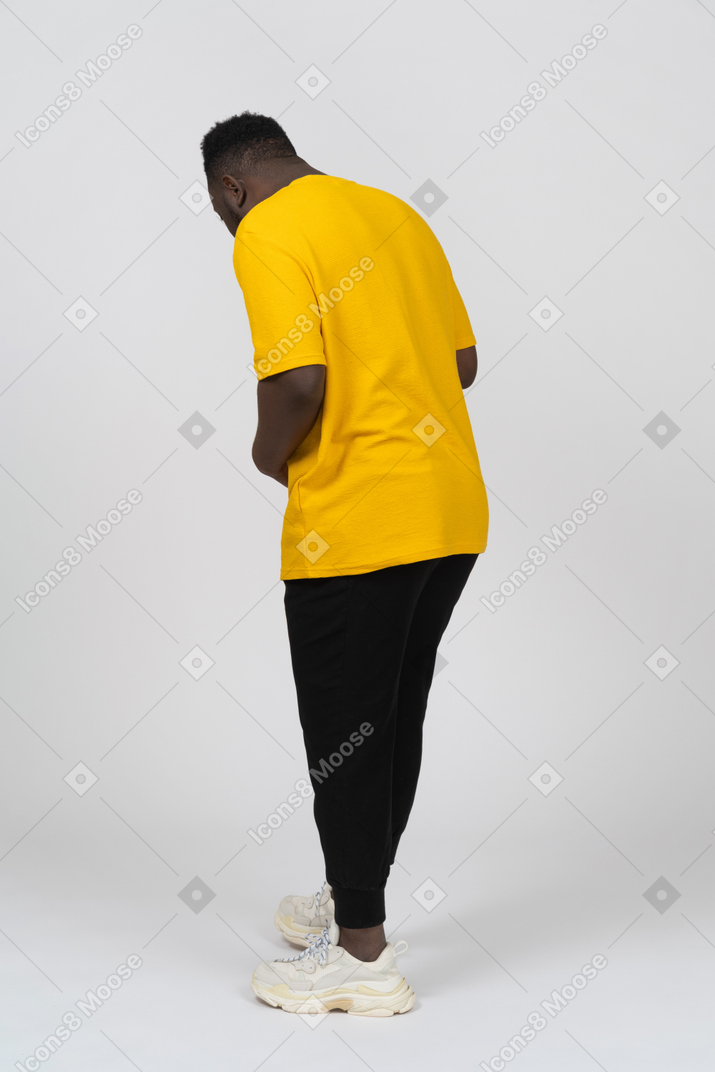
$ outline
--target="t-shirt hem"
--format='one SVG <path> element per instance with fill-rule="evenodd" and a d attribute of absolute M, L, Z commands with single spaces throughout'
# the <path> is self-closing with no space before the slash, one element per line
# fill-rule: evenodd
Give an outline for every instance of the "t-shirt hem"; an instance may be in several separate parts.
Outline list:
<path fill-rule="evenodd" d="M 285 359 L 275 364 L 271 363 L 271 368 L 269 372 L 263 372 L 258 369 L 259 362 L 265 360 L 270 360 L 264 356 L 258 359 L 254 358 L 254 370 L 259 380 L 266 378 L 274 374 L 310 365 L 328 365 L 324 353 L 316 353 L 312 354 L 304 354 Z"/>
<path fill-rule="evenodd" d="M 406 555 L 400 555 L 392 558 L 358 566 L 347 567 L 343 569 L 319 567 L 315 569 L 300 568 L 286 569 L 282 568 L 280 574 L 280 580 L 355 575 L 361 574 L 400 564 L 409 564 L 414 562 L 456 554 L 480 554 L 486 549 L 487 543 L 486 538 L 480 540 L 467 541 L 463 543 L 446 545 L 435 548 L 422 550 Z"/>

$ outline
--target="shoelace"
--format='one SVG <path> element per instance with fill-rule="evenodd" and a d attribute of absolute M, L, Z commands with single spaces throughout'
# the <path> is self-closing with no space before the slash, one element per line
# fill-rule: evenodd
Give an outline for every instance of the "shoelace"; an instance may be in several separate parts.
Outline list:
<path fill-rule="evenodd" d="M 315 958 L 319 964 L 323 963 L 327 954 L 328 947 L 331 943 L 329 933 L 329 928 L 327 925 L 320 935 L 314 937 L 309 940 L 309 946 L 300 953 L 289 958 L 277 958 L 284 962 L 293 962 L 303 960 L 310 958 Z M 403 938 L 397 942 L 393 948 L 393 953 L 396 957 L 407 950 L 408 944 Z"/>
<path fill-rule="evenodd" d="M 320 915 L 320 900 L 327 884 L 327 880 L 325 880 L 319 890 L 314 895 L 314 905 L 316 917 Z"/>
<path fill-rule="evenodd" d="M 289 958 L 278 958 L 284 962 L 291 962 L 303 960 L 310 958 L 316 958 L 319 964 L 323 963 L 327 954 L 327 950 L 330 943 L 329 929 L 326 925 L 321 934 L 310 939 L 308 947 L 300 953 Z"/>

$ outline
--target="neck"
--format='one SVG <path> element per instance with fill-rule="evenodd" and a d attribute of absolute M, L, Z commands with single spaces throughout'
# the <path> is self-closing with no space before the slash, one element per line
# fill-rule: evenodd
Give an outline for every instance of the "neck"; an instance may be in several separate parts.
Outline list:
<path fill-rule="evenodd" d="M 321 175 L 326 174 L 314 168 L 301 158 L 297 157 L 282 161 L 273 174 L 262 183 L 265 198 L 269 196 L 286 186 L 296 179 L 310 174 Z"/>

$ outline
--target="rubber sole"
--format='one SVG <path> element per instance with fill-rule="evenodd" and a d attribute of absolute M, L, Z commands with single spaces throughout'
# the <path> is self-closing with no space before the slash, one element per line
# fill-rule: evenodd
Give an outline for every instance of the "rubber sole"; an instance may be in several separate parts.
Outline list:
<path fill-rule="evenodd" d="M 366 987 L 352 990 L 348 988 L 337 988 L 316 993 L 303 993 L 291 992 L 286 983 L 276 987 L 265 987 L 253 981 L 251 985 L 254 993 L 260 999 L 272 1007 L 280 1007 L 283 1011 L 305 1015 L 321 1014 L 336 1010 L 342 1010 L 351 1015 L 385 1017 L 408 1012 L 414 1005 L 417 996 L 404 979 L 393 992 L 386 994 L 377 994 Z"/>
<path fill-rule="evenodd" d="M 314 931 L 302 930 L 297 930 L 285 923 L 277 910 L 274 917 L 275 926 L 292 944 L 302 947 L 307 948 L 309 944 L 309 940 L 305 937 L 306 934 L 313 938 L 319 937 L 322 932 L 323 928 L 320 928 Z"/>

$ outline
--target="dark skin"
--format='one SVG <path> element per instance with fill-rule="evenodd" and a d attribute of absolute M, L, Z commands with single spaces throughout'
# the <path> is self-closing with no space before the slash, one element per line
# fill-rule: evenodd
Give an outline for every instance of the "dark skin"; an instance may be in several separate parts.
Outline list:
<path fill-rule="evenodd" d="M 323 402 L 325 385 L 325 365 L 309 365 L 273 374 L 259 381 L 257 390 L 258 426 L 252 449 L 252 458 L 260 472 L 288 487 L 288 460 L 314 426 Z M 234 238 L 241 221 L 253 207 L 296 179 L 309 174 L 324 175 L 298 156 L 275 159 L 259 173 L 223 174 L 220 180 L 209 181 L 208 188 L 215 211 Z M 360 961 L 376 961 L 386 944 L 384 924 L 378 926 L 358 929 L 341 927 L 338 944 Z M 475 345 L 456 351 L 458 374 L 463 390 L 472 385 L 477 374 L 477 355 Z"/>

